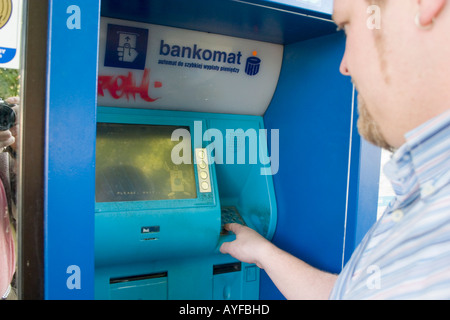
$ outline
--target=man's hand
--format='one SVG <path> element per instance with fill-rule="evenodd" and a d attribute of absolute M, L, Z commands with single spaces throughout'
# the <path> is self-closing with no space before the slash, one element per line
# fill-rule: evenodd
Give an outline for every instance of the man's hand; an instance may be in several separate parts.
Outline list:
<path fill-rule="evenodd" d="M 283 295 L 288 299 L 328 299 L 330 293 L 338 276 L 321 271 L 310 266 L 304 262 L 284 251 L 278 248 L 255 231 L 239 224 L 229 224 L 224 227 L 236 234 L 236 240 L 231 242 L 223 243 L 220 249 L 222 253 L 231 255 L 235 258 L 243 262 L 255 264 L 266 272 Z"/>
<path fill-rule="evenodd" d="M 225 225 L 225 229 L 236 234 L 236 241 L 228 242 L 223 243 L 219 251 L 224 254 L 229 254 L 240 261 L 252 264 L 256 264 L 258 267 L 263 268 L 261 263 L 265 250 L 272 245 L 271 243 L 255 231 L 245 226 L 233 223 Z"/>

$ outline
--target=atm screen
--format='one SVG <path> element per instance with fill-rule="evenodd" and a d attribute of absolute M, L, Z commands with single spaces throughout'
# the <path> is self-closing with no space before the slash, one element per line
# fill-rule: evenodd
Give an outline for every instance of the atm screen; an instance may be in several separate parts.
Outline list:
<path fill-rule="evenodd" d="M 181 141 L 171 141 L 173 131 L 180 128 L 189 130 L 189 127 L 154 125 L 103 123 L 97 123 L 96 169 L 96 202 L 114 202 L 182 199 L 193 199 L 197 197 L 196 184 L 193 161 L 188 164 L 175 165 L 171 159 L 172 149 Z"/>

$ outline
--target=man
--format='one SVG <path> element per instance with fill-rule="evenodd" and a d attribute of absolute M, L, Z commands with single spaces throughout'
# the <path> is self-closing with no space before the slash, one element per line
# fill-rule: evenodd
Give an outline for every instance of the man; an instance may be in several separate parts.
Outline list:
<path fill-rule="evenodd" d="M 284 296 L 289 299 L 450 299 L 450 76 L 450 3 L 446 0 L 335 0 L 333 19 L 340 28 L 345 30 L 347 36 L 346 49 L 340 68 L 341 73 L 351 77 L 359 92 L 359 117 L 358 126 L 361 135 L 373 144 L 396 152 L 384 169 L 392 183 L 397 197 L 382 217 L 367 234 L 339 276 L 317 270 L 278 248 L 250 229 L 236 224 L 227 225 L 228 229 L 236 234 L 236 241 L 222 244 L 221 251 L 245 262 L 254 263 L 265 270 Z M 374 4 L 381 12 L 380 28 L 370 28 L 368 24 L 368 8 Z"/>

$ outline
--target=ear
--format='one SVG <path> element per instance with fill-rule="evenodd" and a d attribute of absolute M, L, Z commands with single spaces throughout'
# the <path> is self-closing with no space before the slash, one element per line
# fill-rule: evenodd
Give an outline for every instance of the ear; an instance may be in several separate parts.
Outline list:
<path fill-rule="evenodd" d="M 419 5 L 420 21 L 421 25 L 426 26 L 430 25 L 433 21 L 435 19 L 439 16 L 440 13 L 447 3 L 447 0 L 419 0 Z"/>

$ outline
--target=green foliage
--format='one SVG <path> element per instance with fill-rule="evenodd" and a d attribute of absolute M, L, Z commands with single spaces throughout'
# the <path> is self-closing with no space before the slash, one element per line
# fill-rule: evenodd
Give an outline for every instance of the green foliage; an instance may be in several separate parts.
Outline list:
<path fill-rule="evenodd" d="M 20 83 L 19 78 L 20 80 L 20 75 L 18 70 L 0 68 L 0 98 L 6 99 L 15 96 L 19 96 Z"/>

